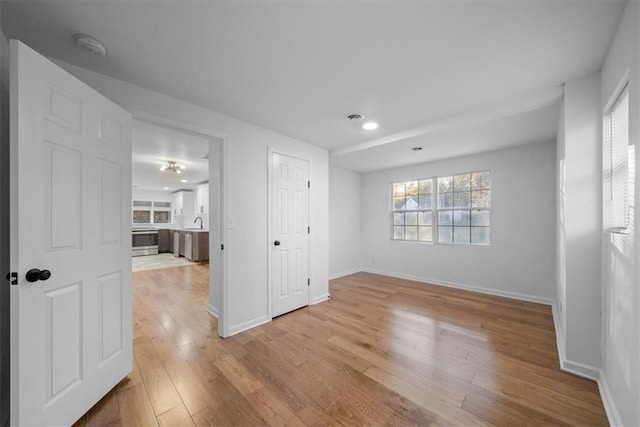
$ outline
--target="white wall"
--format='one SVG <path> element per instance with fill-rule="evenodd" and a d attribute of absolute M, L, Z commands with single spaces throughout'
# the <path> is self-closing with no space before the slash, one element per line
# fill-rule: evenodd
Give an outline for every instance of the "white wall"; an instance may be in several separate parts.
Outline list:
<path fill-rule="evenodd" d="M 9 231 L 10 227 L 9 218 L 9 112 L 9 75 L 8 62 L 9 51 L 8 42 L 0 27 L 0 271 L 2 276 L 9 271 Z M 7 425 L 9 417 L 9 297 L 9 287 L 3 277 L 0 277 L 4 284 L 0 288 L 0 425 Z"/>
<path fill-rule="evenodd" d="M 564 182 L 564 192 L 558 193 L 558 278 L 555 308 L 557 319 L 559 354 L 563 368 L 592 378 L 597 379 L 600 365 L 600 295 L 601 271 L 600 267 L 602 220 L 602 167 L 601 140 L 602 136 L 599 85 L 600 73 L 595 73 L 565 83 L 563 109 L 558 134 L 558 183 Z M 564 180 L 559 174 L 564 173 Z M 565 170 L 560 172 L 561 165 Z"/>
<path fill-rule="evenodd" d="M 330 244 L 329 257 L 329 278 L 336 278 L 362 270 L 362 240 L 361 219 L 362 177 L 360 173 L 354 172 L 332 167 L 329 174 L 329 240 Z"/>
<path fill-rule="evenodd" d="M 635 228 L 635 210 L 633 202 L 630 211 L 631 232 L 627 235 L 605 233 L 602 244 L 602 282 L 603 351 L 602 372 L 603 396 L 612 422 L 627 425 L 640 425 L 640 271 L 640 235 Z M 630 169 L 638 170 L 640 164 L 637 146 L 640 141 L 640 5 L 638 1 L 629 1 L 615 37 L 601 71 L 601 112 L 624 77 L 628 73 L 630 101 L 630 146 L 636 147 L 634 156 L 630 157 Z M 640 182 L 636 176 L 631 186 L 632 194 L 639 194 Z"/>
<path fill-rule="evenodd" d="M 565 139 L 565 124 L 564 115 L 565 105 L 563 101 L 560 109 L 556 145 L 556 201 L 557 205 L 556 240 L 556 254 L 557 258 L 556 265 L 556 291 L 554 305 L 554 316 L 557 342 L 560 356 L 565 354 L 566 330 L 566 286 L 566 232 L 565 228 L 566 194 Z"/>
<path fill-rule="evenodd" d="M 311 168 L 311 223 L 312 231 L 310 252 L 311 296 L 314 302 L 324 301 L 328 295 L 328 154 L 325 150 L 167 96 L 59 61 L 61 66 L 106 96 L 130 111 L 146 113 L 176 121 L 226 139 L 228 143 L 225 164 L 227 188 L 225 206 L 228 215 L 234 217 L 235 228 L 226 230 L 227 234 L 224 253 L 227 268 L 225 272 L 228 283 L 228 305 L 226 333 L 233 334 L 268 321 L 268 276 L 267 255 L 269 247 L 267 237 L 267 156 L 269 147 L 293 156 L 310 159 Z M 220 242 L 214 242 L 214 247 L 218 247 Z"/>
<path fill-rule="evenodd" d="M 477 289 L 486 292 L 550 303 L 553 297 L 555 278 L 555 143 L 543 142 L 489 153 L 370 173 L 363 175 L 363 226 L 363 263 L 367 270 L 430 282 Z M 463 245 L 444 245 L 390 240 L 390 191 L 389 184 L 393 182 L 468 172 L 490 168 L 492 179 L 491 246 Z"/>

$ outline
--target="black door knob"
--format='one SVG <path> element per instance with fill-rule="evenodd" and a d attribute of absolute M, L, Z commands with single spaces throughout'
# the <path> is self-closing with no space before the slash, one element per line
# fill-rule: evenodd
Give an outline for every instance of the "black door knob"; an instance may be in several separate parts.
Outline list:
<path fill-rule="evenodd" d="M 51 272 L 48 270 L 30 269 L 26 274 L 26 280 L 31 283 L 36 282 L 40 280 L 44 281 L 48 280 L 51 276 Z"/>
<path fill-rule="evenodd" d="M 281 242 L 277 240 L 275 241 L 274 242 L 274 246 L 278 246 L 282 243 Z"/>

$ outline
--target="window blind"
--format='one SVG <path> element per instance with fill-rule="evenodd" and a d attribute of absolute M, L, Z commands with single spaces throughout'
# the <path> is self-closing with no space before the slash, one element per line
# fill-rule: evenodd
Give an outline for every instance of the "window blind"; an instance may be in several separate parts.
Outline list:
<path fill-rule="evenodd" d="M 604 225 L 607 230 L 614 232 L 623 232 L 628 227 L 629 183 L 629 158 L 628 154 L 629 148 L 629 101 L 628 88 L 625 87 L 603 120 L 603 155 Z"/>

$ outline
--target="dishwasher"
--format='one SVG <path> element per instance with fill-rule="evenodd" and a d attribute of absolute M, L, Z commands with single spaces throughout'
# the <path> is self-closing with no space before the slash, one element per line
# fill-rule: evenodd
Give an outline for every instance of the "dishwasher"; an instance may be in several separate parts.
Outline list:
<path fill-rule="evenodd" d="M 185 248 L 184 252 L 185 254 L 185 258 L 191 261 L 193 257 L 192 252 L 193 247 L 192 243 L 192 239 L 193 235 L 191 232 L 186 232 L 185 235 Z"/>
<path fill-rule="evenodd" d="M 180 235 L 179 231 L 174 231 L 173 234 L 173 253 L 174 257 L 178 257 L 180 256 L 179 251 Z"/>

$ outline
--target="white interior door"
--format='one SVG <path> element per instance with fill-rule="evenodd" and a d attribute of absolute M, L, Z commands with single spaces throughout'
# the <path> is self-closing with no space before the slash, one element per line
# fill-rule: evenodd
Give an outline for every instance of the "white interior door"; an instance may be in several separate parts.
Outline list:
<path fill-rule="evenodd" d="M 309 166 L 308 161 L 273 152 L 272 157 L 271 222 L 271 280 L 272 316 L 277 316 L 309 304 Z"/>
<path fill-rule="evenodd" d="M 66 425 L 74 422 L 132 370 L 131 253 L 130 230 L 131 182 L 131 117 L 127 112 L 20 42 L 10 41 L 11 143 L 11 270 L 17 273 L 17 284 L 11 287 L 11 425 Z M 33 283 L 26 279 L 30 269 L 49 270 L 51 275 L 47 281 L 44 274 L 32 274 Z"/>

